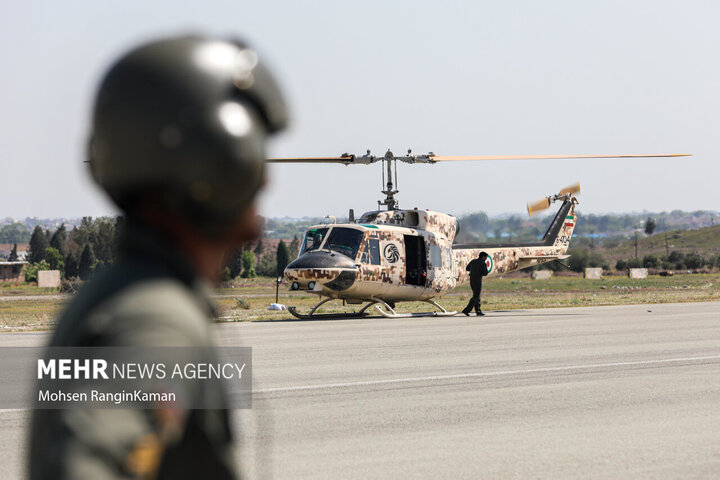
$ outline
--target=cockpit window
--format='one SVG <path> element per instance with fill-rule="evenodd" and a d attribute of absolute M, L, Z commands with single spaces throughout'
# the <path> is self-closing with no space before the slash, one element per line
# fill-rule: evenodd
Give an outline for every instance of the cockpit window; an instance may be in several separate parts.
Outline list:
<path fill-rule="evenodd" d="M 319 228 L 307 231 L 304 237 L 300 253 L 301 254 L 305 253 L 305 252 L 318 249 L 327 235 L 329 228 Z"/>
<path fill-rule="evenodd" d="M 350 228 L 336 227 L 332 229 L 325 245 L 325 248 L 345 255 L 354 260 L 357 255 L 360 245 L 364 235 L 363 231 Z"/>

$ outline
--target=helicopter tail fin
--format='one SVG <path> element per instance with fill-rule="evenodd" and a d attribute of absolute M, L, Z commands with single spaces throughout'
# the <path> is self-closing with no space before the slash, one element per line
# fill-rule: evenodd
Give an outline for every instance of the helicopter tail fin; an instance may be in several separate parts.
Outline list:
<path fill-rule="evenodd" d="M 564 201 L 545 234 L 542 240 L 543 245 L 562 247 L 564 252 L 567 250 L 576 224 L 577 216 L 574 211 L 574 207 L 577 201 L 573 197 L 569 197 Z"/>

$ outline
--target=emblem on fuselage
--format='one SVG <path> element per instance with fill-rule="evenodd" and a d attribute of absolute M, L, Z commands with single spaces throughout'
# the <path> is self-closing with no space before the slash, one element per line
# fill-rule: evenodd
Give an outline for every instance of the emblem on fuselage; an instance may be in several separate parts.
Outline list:
<path fill-rule="evenodd" d="M 396 263 L 400 257 L 400 253 L 397 246 L 392 243 L 386 245 L 383 251 L 383 254 L 386 260 L 391 263 Z"/>

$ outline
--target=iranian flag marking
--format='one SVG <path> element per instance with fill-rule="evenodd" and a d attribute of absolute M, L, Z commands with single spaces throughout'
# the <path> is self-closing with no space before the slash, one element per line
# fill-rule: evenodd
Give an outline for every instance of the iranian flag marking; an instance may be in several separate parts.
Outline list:
<path fill-rule="evenodd" d="M 569 227 L 574 227 L 574 216 L 572 215 L 568 215 L 565 219 L 564 226 Z"/>
<path fill-rule="evenodd" d="M 488 274 L 492 271 L 494 264 L 494 263 L 491 256 L 488 255 L 488 256 L 485 261 L 488 273 Z"/>

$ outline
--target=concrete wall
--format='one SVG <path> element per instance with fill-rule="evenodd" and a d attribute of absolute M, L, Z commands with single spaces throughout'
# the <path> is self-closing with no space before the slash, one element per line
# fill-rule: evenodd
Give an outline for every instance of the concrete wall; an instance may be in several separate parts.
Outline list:
<path fill-rule="evenodd" d="M 38 287 L 47 288 L 59 288 L 61 284 L 60 277 L 60 270 L 42 270 L 38 272 Z"/>
<path fill-rule="evenodd" d="M 584 278 L 589 279 L 593 279 L 597 280 L 602 279 L 603 275 L 602 268 L 586 268 L 584 272 Z"/>
<path fill-rule="evenodd" d="M 648 269 L 646 268 L 632 268 L 630 269 L 629 270 L 629 277 L 635 279 L 642 279 L 647 278 L 648 274 Z"/>
<path fill-rule="evenodd" d="M 552 271 L 548 270 L 539 270 L 531 272 L 531 278 L 534 280 L 539 280 L 550 279 L 552 275 Z"/>

